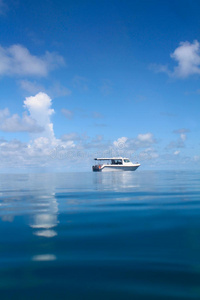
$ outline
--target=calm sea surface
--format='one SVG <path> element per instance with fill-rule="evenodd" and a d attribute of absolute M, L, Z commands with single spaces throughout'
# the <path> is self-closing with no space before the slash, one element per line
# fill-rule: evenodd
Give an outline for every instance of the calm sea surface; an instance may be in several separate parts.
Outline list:
<path fill-rule="evenodd" d="M 137 299 L 200 299 L 200 172 L 152 172 L 136 171 L 136 172 L 40 174 L 12 175 L 0 175 L 0 299 L 38 299 Z"/>

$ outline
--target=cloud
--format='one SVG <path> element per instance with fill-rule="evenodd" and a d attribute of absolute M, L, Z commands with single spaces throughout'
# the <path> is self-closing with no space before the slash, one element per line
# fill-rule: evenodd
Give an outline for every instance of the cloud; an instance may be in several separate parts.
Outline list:
<path fill-rule="evenodd" d="M 113 143 L 114 146 L 118 148 L 122 148 L 120 149 L 127 147 L 127 144 L 126 143 L 128 139 L 127 137 L 122 137 L 120 138 L 119 138 L 115 141 Z"/>
<path fill-rule="evenodd" d="M 9 167 L 13 167 L 13 168 L 17 166 L 21 167 L 28 164 L 27 163 L 31 164 L 30 163 L 30 159 L 28 163 L 27 156 L 27 144 L 15 139 L 10 141 L 2 140 L 1 139 L 0 144 L 1 164 L 1 168 L 3 167 L 7 168 Z"/>
<path fill-rule="evenodd" d="M 74 114 L 73 112 L 67 109 L 63 108 L 61 111 L 64 116 L 68 119 L 71 120 L 73 118 Z"/>
<path fill-rule="evenodd" d="M 71 140 L 76 141 L 80 141 L 82 139 L 78 133 L 74 132 L 71 133 L 62 135 L 61 140 L 63 141 L 67 141 Z"/>
<path fill-rule="evenodd" d="M 123 137 L 119 138 L 115 141 L 113 143 L 114 146 L 122 149 L 124 148 L 132 150 L 134 150 L 134 151 L 141 148 L 145 148 L 149 147 L 153 144 L 156 143 L 156 139 L 154 137 L 152 133 L 146 133 L 142 134 L 137 134 L 139 135 L 135 138 L 128 139 L 127 137 Z"/>
<path fill-rule="evenodd" d="M 0 75 L 17 75 L 21 76 L 25 75 L 30 76 L 47 76 L 50 70 L 55 68 L 64 64 L 64 60 L 63 57 L 55 53 L 46 52 L 43 56 L 39 57 L 31 54 L 28 49 L 21 45 L 13 45 L 7 48 L 0 47 Z"/>
<path fill-rule="evenodd" d="M 43 131 L 43 127 L 38 125 L 36 121 L 32 117 L 27 114 L 27 112 L 24 112 L 22 118 L 17 114 L 14 114 L 11 116 L 9 111 L 8 108 L 3 109 L 5 110 L 0 110 L 0 130 L 6 132 L 29 132 L 36 133 L 41 132 Z"/>
<path fill-rule="evenodd" d="M 181 140 L 184 141 L 186 140 L 186 134 L 182 133 L 180 135 Z"/>
<path fill-rule="evenodd" d="M 176 148 L 180 149 L 178 148 L 184 148 L 185 147 L 185 143 L 180 139 L 175 140 L 177 141 L 171 141 L 166 147 L 166 149 L 178 149 Z"/>
<path fill-rule="evenodd" d="M 159 156 L 157 152 L 153 149 L 152 148 L 148 148 L 144 150 L 139 153 L 139 160 L 142 161 L 146 161 L 154 159 L 157 159 Z"/>
<path fill-rule="evenodd" d="M 150 133 L 138 134 L 138 135 L 135 139 L 131 139 L 130 142 L 130 146 L 134 149 L 146 148 L 149 147 L 157 142 L 152 133 L 148 132 Z"/>
<path fill-rule="evenodd" d="M 95 138 L 94 138 L 91 140 L 95 143 L 103 141 L 103 135 L 96 135 Z"/>
<path fill-rule="evenodd" d="M 4 108 L 6 109 L 0 110 L 0 122 L 1 122 L 10 115 L 9 109 L 8 108 Z"/>
<path fill-rule="evenodd" d="M 190 132 L 190 130 L 189 129 L 181 128 L 183 129 L 174 130 L 173 132 L 177 134 L 180 134 L 180 139 L 184 142 L 186 139 L 187 138 L 186 133 Z"/>
<path fill-rule="evenodd" d="M 31 94 L 36 94 L 42 91 L 43 92 L 45 92 L 45 88 L 40 84 L 38 84 L 38 83 L 34 81 L 34 82 L 27 80 L 20 80 L 19 83 L 20 87 L 24 90 Z"/>
<path fill-rule="evenodd" d="M 137 138 L 139 142 L 146 143 L 146 142 L 149 143 L 153 143 L 154 142 L 153 135 L 152 133 L 147 133 L 145 134 L 139 134 Z"/>
<path fill-rule="evenodd" d="M 156 142 L 155 138 L 154 138 L 152 133 L 146 133 L 144 134 L 138 134 L 137 138 L 134 140 L 133 140 L 136 145 L 139 145 L 139 147 L 147 147 L 147 146 L 155 143 Z"/>
<path fill-rule="evenodd" d="M 187 42 L 189 41 L 181 42 L 179 45 L 170 56 L 177 64 L 178 65 L 174 67 L 172 71 L 165 65 L 153 64 L 149 67 L 152 69 L 156 72 L 161 72 L 165 73 L 169 76 L 172 77 L 181 78 L 183 79 L 195 74 L 199 75 L 200 73 L 200 45 L 199 43 L 196 39 L 193 43 Z"/>
<path fill-rule="evenodd" d="M 54 138 L 53 123 L 50 122 L 50 118 L 53 113 L 54 113 L 54 109 L 51 108 L 52 102 L 51 98 L 46 94 L 41 92 L 33 96 L 29 97 L 28 96 L 24 102 L 24 107 L 29 111 L 30 115 L 37 123 L 37 124 L 43 128 L 43 136 L 52 139 Z"/>
<path fill-rule="evenodd" d="M 191 131 L 189 129 L 181 128 L 182 129 L 175 130 L 172 132 L 179 135 L 179 138 L 177 140 L 173 141 L 172 141 L 168 144 L 166 148 L 168 149 L 179 148 L 184 148 L 185 146 L 185 142 L 187 138 L 186 132 L 187 133 Z"/>
<path fill-rule="evenodd" d="M 182 134 L 190 132 L 190 130 L 185 128 L 180 128 L 182 129 L 175 130 L 172 132 L 178 134 Z"/>
<path fill-rule="evenodd" d="M 181 153 L 179 152 L 181 151 L 177 150 L 175 152 L 174 150 L 174 155 L 179 155 Z"/>
<path fill-rule="evenodd" d="M 178 66 L 174 68 L 173 75 L 176 77 L 185 78 L 191 75 L 196 74 L 200 74 L 200 45 L 199 43 L 196 39 L 192 44 L 186 41 L 187 42 L 181 42 L 179 47 L 175 49 L 175 51 L 170 55 L 178 64 Z"/>
<path fill-rule="evenodd" d="M 27 97 L 24 102 L 24 108 L 28 110 L 23 113 L 22 118 L 17 114 L 10 115 L 8 108 L 4 109 L 5 110 L 0 110 L 0 130 L 7 132 L 19 132 L 40 133 L 44 137 L 50 138 L 51 140 L 54 139 L 53 123 L 51 123 L 50 118 L 54 111 L 51 107 L 52 102 L 51 98 L 46 94 L 41 92 L 32 97 Z"/>
<path fill-rule="evenodd" d="M 51 96 L 53 98 L 61 97 L 65 96 L 69 96 L 71 93 L 71 92 L 67 87 L 63 86 L 58 82 L 50 83 L 50 87 L 45 88 L 44 86 L 40 84 L 35 81 L 31 81 L 26 79 L 27 80 L 19 80 L 18 82 L 20 87 L 27 92 L 31 94 L 35 94 L 40 92 L 44 92 Z"/>
<path fill-rule="evenodd" d="M 93 138 L 89 137 L 86 135 L 79 145 L 79 149 L 87 150 L 91 151 L 92 149 L 93 153 L 92 156 L 101 156 L 103 152 L 105 154 L 106 149 L 109 152 L 112 147 L 112 145 L 110 141 L 104 140 L 104 137 L 101 135 L 97 135 L 94 137 Z M 96 155 L 98 151 L 99 155 Z M 87 153 L 90 154 L 90 152 Z"/>
<path fill-rule="evenodd" d="M 113 142 L 114 148 L 113 154 L 117 156 L 130 157 L 128 158 L 132 159 L 132 155 L 134 155 L 134 161 L 138 161 L 140 162 L 145 161 L 154 160 L 159 158 L 159 154 L 157 152 L 153 147 L 153 145 L 157 142 L 152 133 L 148 132 L 150 133 L 140 133 L 136 138 L 132 138 L 122 137 Z"/>
<path fill-rule="evenodd" d="M 6 132 L 29 132 L 36 133 L 41 132 L 43 131 L 43 127 L 39 126 L 36 121 L 29 116 L 28 116 L 26 112 L 24 113 L 22 118 L 19 117 L 19 115 L 15 114 L 11 116 L 10 117 L 10 113 L 8 109 L 3 109 L 5 110 L 0 111 L 0 130 Z"/>
<path fill-rule="evenodd" d="M 59 97 L 68 96 L 72 93 L 71 92 L 67 87 L 63 86 L 58 82 L 54 82 L 49 84 L 50 86 L 46 88 L 42 85 L 36 82 L 37 81 L 32 81 L 25 79 L 18 81 L 20 87 L 27 92 L 32 95 L 32 94 L 36 94 L 40 92 L 43 92 L 49 95 L 51 96 L 49 97 L 55 98 Z"/>
<path fill-rule="evenodd" d="M 51 121 L 51 117 L 54 111 L 51 107 L 52 105 L 52 99 L 45 93 L 40 92 L 34 96 L 27 97 L 24 102 L 24 108 L 28 111 L 24 112 L 22 119 L 17 114 L 10 116 L 9 109 L 0 110 L 0 125 L 6 131 L 27 131 L 32 134 L 31 139 L 28 143 L 23 143 L 17 140 L 7 141 L 1 138 L 0 142 L 1 166 L 8 167 L 20 167 L 49 166 L 53 166 L 55 162 L 52 160 L 55 150 L 58 158 L 58 164 L 62 165 L 63 164 L 61 160 L 63 153 L 67 149 L 73 149 L 75 145 L 73 138 L 76 138 L 72 135 L 71 137 L 60 139 L 56 139 L 54 134 L 53 125 Z"/>

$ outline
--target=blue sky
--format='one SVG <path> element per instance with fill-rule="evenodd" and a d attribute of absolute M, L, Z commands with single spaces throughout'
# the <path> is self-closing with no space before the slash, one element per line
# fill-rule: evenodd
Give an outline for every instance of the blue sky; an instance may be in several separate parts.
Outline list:
<path fill-rule="evenodd" d="M 200 34 L 199 1 L 99 1 L 64 1 L 46 0 L 42 1 L 0 0 L 0 123 L 0 153 L 1 157 L 0 172 L 20 171 L 73 171 L 82 170 L 90 170 L 93 157 L 117 155 L 130 157 L 132 161 L 141 163 L 140 169 L 198 169 L 200 165 L 200 121 Z"/>

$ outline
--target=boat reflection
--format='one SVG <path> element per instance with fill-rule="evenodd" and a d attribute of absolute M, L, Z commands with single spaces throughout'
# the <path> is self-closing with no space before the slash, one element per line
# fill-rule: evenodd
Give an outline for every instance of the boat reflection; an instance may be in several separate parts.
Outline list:
<path fill-rule="evenodd" d="M 129 189 L 138 188 L 140 187 L 140 183 L 139 179 L 138 174 L 133 174 L 133 172 L 127 172 L 129 171 L 123 172 L 124 171 L 120 172 L 107 172 L 101 173 L 103 172 L 98 172 L 94 173 L 93 182 L 94 186 L 96 190 L 107 190 L 118 191 L 124 189 Z"/>

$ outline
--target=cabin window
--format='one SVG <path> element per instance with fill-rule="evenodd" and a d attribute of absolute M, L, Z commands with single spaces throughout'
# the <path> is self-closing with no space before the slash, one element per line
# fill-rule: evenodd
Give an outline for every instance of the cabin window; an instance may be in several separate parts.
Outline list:
<path fill-rule="evenodd" d="M 130 160 L 128 159 L 124 159 L 125 164 L 126 163 L 130 162 Z"/>
<path fill-rule="evenodd" d="M 122 165 L 122 160 L 111 160 L 111 164 L 114 165 Z"/>

